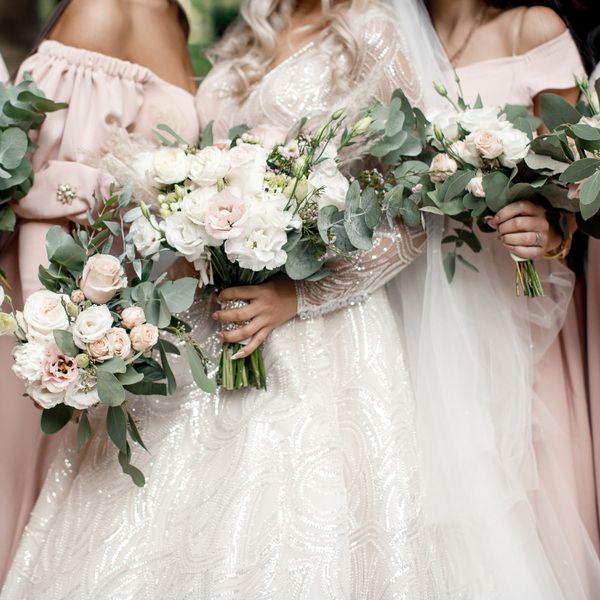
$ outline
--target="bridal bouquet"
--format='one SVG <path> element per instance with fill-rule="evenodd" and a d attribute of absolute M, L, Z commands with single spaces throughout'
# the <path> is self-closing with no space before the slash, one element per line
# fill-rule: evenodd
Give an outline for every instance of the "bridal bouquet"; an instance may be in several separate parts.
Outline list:
<path fill-rule="evenodd" d="M 165 338 L 165 334 L 175 336 L 185 347 L 192 371 L 199 386 L 210 392 L 213 387 L 206 374 L 208 360 L 188 333 L 189 328 L 175 317 L 192 305 L 198 282 L 191 277 L 167 282 L 163 276 L 153 281 L 150 276 L 152 262 L 109 254 L 113 241 L 119 238 L 127 244 L 123 230 L 123 211 L 129 201 L 127 192 L 107 200 L 98 217 L 90 219 L 89 227 L 79 227 L 71 235 L 59 227 L 52 227 L 46 238 L 49 268 L 40 267 L 39 278 L 46 289 L 35 292 L 26 299 L 23 312 L 13 310 L 9 297 L 2 294 L 2 302 L 9 304 L 10 312 L 0 313 L 0 329 L 4 334 L 11 333 L 16 337 L 13 371 L 25 383 L 27 394 L 43 410 L 41 423 L 44 433 L 53 434 L 60 430 L 74 417 L 77 421 L 77 444 L 79 449 L 90 439 L 91 429 L 88 410 L 99 405 L 107 406 L 106 425 L 108 435 L 119 451 L 118 460 L 123 470 L 138 485 L 144 485 L 144 475 L 132 465 L 129 438 L 145 448 L 133 416 L 127 408 L 127 394 L 144 395 L 166 395 L 175 392 L 176 384 L 166 354 L 179 354 L 179 347 Z"/>
<path fill-rule="evenodd" d="M 361 192 L 358 182 L 351 184 L 338 168 L 338 152 L 369 132 L 372 119 L 366 116 L 350 129 L 345 127 L 343 111 L 339 111 L 313 135 L 303 133 L 304 119 L 290 133 L 267 127 L 248 130 L 244 127 L 233 128 L 227 139 L 214 144 L 211 126 L 207 128 L 198 147 L 190 147 L 165 126 L 158 128 L 172 137 L 162 137 L 163 146 L 156 150 L 138 154 L 134 160 L 145 179 L 156 189 L 156 200 L 151 207 L 142 204 L 142 216 L 132 223 L 131 235 L 138 252 L 145 257 L 156 256 L 162 248 L 170 248 L 195 266 L 208 291 L 240 285 L 260 284 L 282 270 L 294 280 L 317 279 L 326 276 L 325 264 L 328 257 L 371 247 L 374 223 L 379 220 L 380 207 L 374 192 Z M 251 386 L 266 388 L 266 373 L 260 348 L 243 360 L 236 357 L 241 345 L 224 343 L 216 383 L 229 390 Z"/>
<path fill-rule="evenodd" d="M 528 162 L 560 188 L 560 192 L 548 196 L 548 201 L 556 209 L 575 216 L 579 230 L 593 237 L 600 238 L 600 106 L 599 98 L 600 82 L 593 90 L 587 80 L 577 80 L 582 94 L 582 101 L 575 108 L 560 96 L 549 94 L 542 97 L 541 102 L 542 119 L 551 133 L 537 137 L 532 143 L 533 154 L 528 157 Z"/>
<path fill-rule="evenodd" d="M 40 128 L 44 121 L 47 113 L 66 108 L 66 104 L 51 101 L 35 86 L 31 77 L 25 75 L 24 80 L 17 85 L 6 85 L 0 82 L 0 234 L 13 231 L 16 223 L 16 216 L 10 202 L 20 199 L 28 193 L 33 181 L 33 170 L 30 158 L 36 146 L 30 139 L 28 134 L 32 131 Z M 0 269 L 0 280 L 5 277 Z"/>

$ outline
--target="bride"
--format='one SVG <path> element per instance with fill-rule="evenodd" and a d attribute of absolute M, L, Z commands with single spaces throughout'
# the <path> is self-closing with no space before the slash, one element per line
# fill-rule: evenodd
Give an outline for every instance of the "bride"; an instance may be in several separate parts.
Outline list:
<path fill-rule="evenodd" d="M 264 352 L 270 377 L 268 392 L 249 390 L 209 397 L 193 387 L 184 363 L 177 365 L 178 393 L 173 397 L 130 401 L 151 453 L 137 449 L 136 461 L 148 477 L 147 487 L 138 490 L 120 473 L 106 439 L 97 436 L 81 455 L 75 452 L 74 430 L 57 458 L 25 534 L 1 598 L 132 600 L 240 598 L 245 600 L 378 598 L 500 600 L 592 599 L 578 590 L 570 594 L 569 564 L 559 573 L 544 552 L 520 477 L 528 445 L 498 449 L 486 402 L 456 410 L 457 431 L 439 430 L 430 397 L 435 388 L 441 410 L 466 381 L 435 370 L 429 372 L 430 390 L 421 376 L 426 341 L 412 335 L 415 323 L 397 320 L 383 285 L 410 263 L 425 246 L 425 235 L 399 226 L 379 233 L 374 249 L 352 264 L 338 264 L 326 282 L 298 286 L 302 319 L 291 320 L 272 333 Z M 424 103 L 429 95 L 415 74 L 422 72 L 400 29 L 420 34 L 418 15 L 412 2 L 401 2 L 401 28 L 384 3 L 365 0 L 309 2 L 244 0 L 241 19 L 216 49 L 216 66 L 199 90 L 198 105 L 203 122 L 214 120 L 217 135 L 237 122 L 290 126 L 304 114 L 313 126 L 341 105 L 358 108 L 375 100 L 387 101 L 393 89 L 401 86 L 414 103 Z M 218 346 L 216 327 L 206 304 L 197 304 L 188 317 L 199 340 Z M 432 461 L 435 436 L 447 443 L 447 455 L 455 458 L 458 447 L 465 462 Z M 419 360 L 404 351 L 403 338 L 418 346 Z M 432 490 L 449 490 L 453 495 L 427 495 Z M 414 290 L 405 289 L 406 310 Z M 471 514 L 477 499 L 487 501 Z M 425 413 L 430 428 L 421 427 Z M 451 485 L 455 477 L 466 486 Z"/>

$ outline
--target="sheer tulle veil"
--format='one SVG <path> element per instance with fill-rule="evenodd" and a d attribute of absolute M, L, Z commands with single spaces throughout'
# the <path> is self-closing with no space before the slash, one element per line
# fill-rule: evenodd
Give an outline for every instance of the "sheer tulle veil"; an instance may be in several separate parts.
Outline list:
<path fill-rule="evenodd" d="M 388 285 L 388 293 L 404 335 L 415 392 L 422 465 L 423 516 L 435 550 L 432 562 L 439 571 L 440 598 L 551 600 L 555 598 L 592 600 L 600 589 L 600 566 L 583 526 L 562 528 L 564 510 L 577 511 L 566 502 L 559 510 L 551 503 L 538 476 L 533 449 L 552 452 L 543 446 L 543 429 L 556 426 L 545 419 L 543 405 L 533 394 L 535 364 L 559 331 L 572 293 L 572 274 L 557 261 L 538 261 L 547 296 L 532 301 L 515 295 L 514 265 L 503 250 L 495 247 L 493 236 L 486 240 L 483 252 L 473 258 L 480 273 L 458 268 L 454 283 L 448 284 L 443 267 L 442 239 L 445 225 L 438 217 L 427 218 L 428 250 Z M 421 0 L 391 0 L 411 63 L 422 83 L 424 108 L 428 111 L 442 101 L 430 82 L 439 80 L 453 90 L 455 77 Z M 575 512 L 564 522 L 580 523 Z"/>

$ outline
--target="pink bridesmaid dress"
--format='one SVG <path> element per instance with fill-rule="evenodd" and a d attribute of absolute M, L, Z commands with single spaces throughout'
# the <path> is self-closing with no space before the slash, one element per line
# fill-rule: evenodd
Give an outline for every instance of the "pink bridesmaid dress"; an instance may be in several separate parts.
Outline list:
<path fill-rule="evenodd" d="M 29 194 L 15 206 L 20 218 L 17 231 L 7 251 L 0 257 L 12 286 L 11 295 L 18 307 L 27 295 L 41 287 L 37 278 L 38 264 L 46 262 L 45 235 L 52 224 L 85 221 L 86 211 L 95 207 L 94 194 L 109 183 L 108 175 L 88 164 L 101 154 L 112 127 L 117 126 L 149 138 L 153 137 L 152 129 L 159 123 L 166 123 L 192 144 L 197 140 L 199 129 L 193 94 L 161 79 L 145 67 L 119 59 L 50 41 L 44 41 L 38 51 L 23 63 L 19 77 L 26 71 L 31 73 L 37 85 L 53 100 L 69 102 L 69 108 L 49 115 L 37 137 L 38 149 L 33 158 L 35 182 Z M 0 584 L 3 579 L 44 480 L 58 441 L 56 437 L 46 437 L 40 432 L 39 413 L 28 398 L 21 397 L 25 389 L 10 370 L 12 340 L 0 337 L 0 457 Z M 70 192 L 60 194 L 59 187 Z"/>
<path fill-rule="evenodd" d="M 536 453 L 542 485 L 547 489 L 558 515 L 579 513 L 597 551 L 600 546 L 594 483 L 594 470 L 584 365 L 584 340 L 579 322 L 581 289 L 577 286 L 562 331 L 549 348 L 538 365 L 537 372 L 536 393 L 541 402 L 539 418 L 545 425 L 537 433 Z M 582 75 L 584 70 L 577 48 L 569 32 L 564 33 L 524 54 L 484 61 L 457 69 L 467 101 L 473 103 L 479 93 L 484 104 L 496 105 L 515 104 L 523 105 L 533 112 L 535 97 L 544 90 L 561 90 L 574 88 L 574 75 Z"/>

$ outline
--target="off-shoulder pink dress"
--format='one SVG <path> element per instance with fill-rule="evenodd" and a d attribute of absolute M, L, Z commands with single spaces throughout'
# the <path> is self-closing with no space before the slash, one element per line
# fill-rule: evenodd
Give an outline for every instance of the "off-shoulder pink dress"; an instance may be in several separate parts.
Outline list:
<path fill-rule="evenodd" d="M 596 508 L 593 459 L 583 357 L 584 341 L 578 317 L 581 291 L 577 287 L 574 299 L 569 307 L 563 329 L 538 365 L 536 391 L 541 401 L 541 408 L 546 414 L 539 416 L 546 426 L 536 433 L 543 439 L 535 450 L 543 485 L 555 502 L 556 507 L 565 506 L 565 511 L 557 510 L 560 514 L 568 513 L 567 504 L 572 503 L 576 505 L 595 546 L 599 549 L 598 514 Z M 535 97 L 545 90 L 558 90 L 574 88 L 574 75 L 582 75 L 584 70 L 577 48 L 569 32 L 565 31 L 562 35 L 524 54 L 480 62 L 457 69 L 467 101 L 474 102 L 479 93 L 484 104 L 494 105 L 519 104 L 533 111 Z M 548 450 L 554 455 L 549 459 Z"/>
<path fill-rule="evenodd" d="M 160 121 L 169 124 L 187 140 L 194 142 L 198 135 L 198 122 L 193 96 L 186 91 L 162 80 L 146 68 L 123 60 L 45 40 L 36 53 L 23 63 L 19 77 L 29 71 L 38 86 L 53 100 L 69 102 L 69 108 L 49 115 L 37 137 L 38 149 L 33 158 L 35 181 L 30 193 L 15 206 L 20 218 L 17 232 L 8 249 L 0 259 L 7 271 L 16 305 L 20 305 L 23 297 L 41 287 L 37 278 L 38 264 L 46 262 L 45 235 L 52 222 L 84 221 L 87 209 L 94 209 L 95 201 L 93 195 L 109 178 L 88 163 L 100 153 L 113 125 L 151 138 L 153 129 Z M 23 394 L 23 387 L 10 370 L 12 340 L 0 337 L 0 457 L 0 576 L 4 576 L 52 460 L 57 439 L 45 437 L 40 431 L 39 412 Z M 61 184 L 70 186 L 76 197 L 72 202 L 62 202 L 56 191 Z"/>

